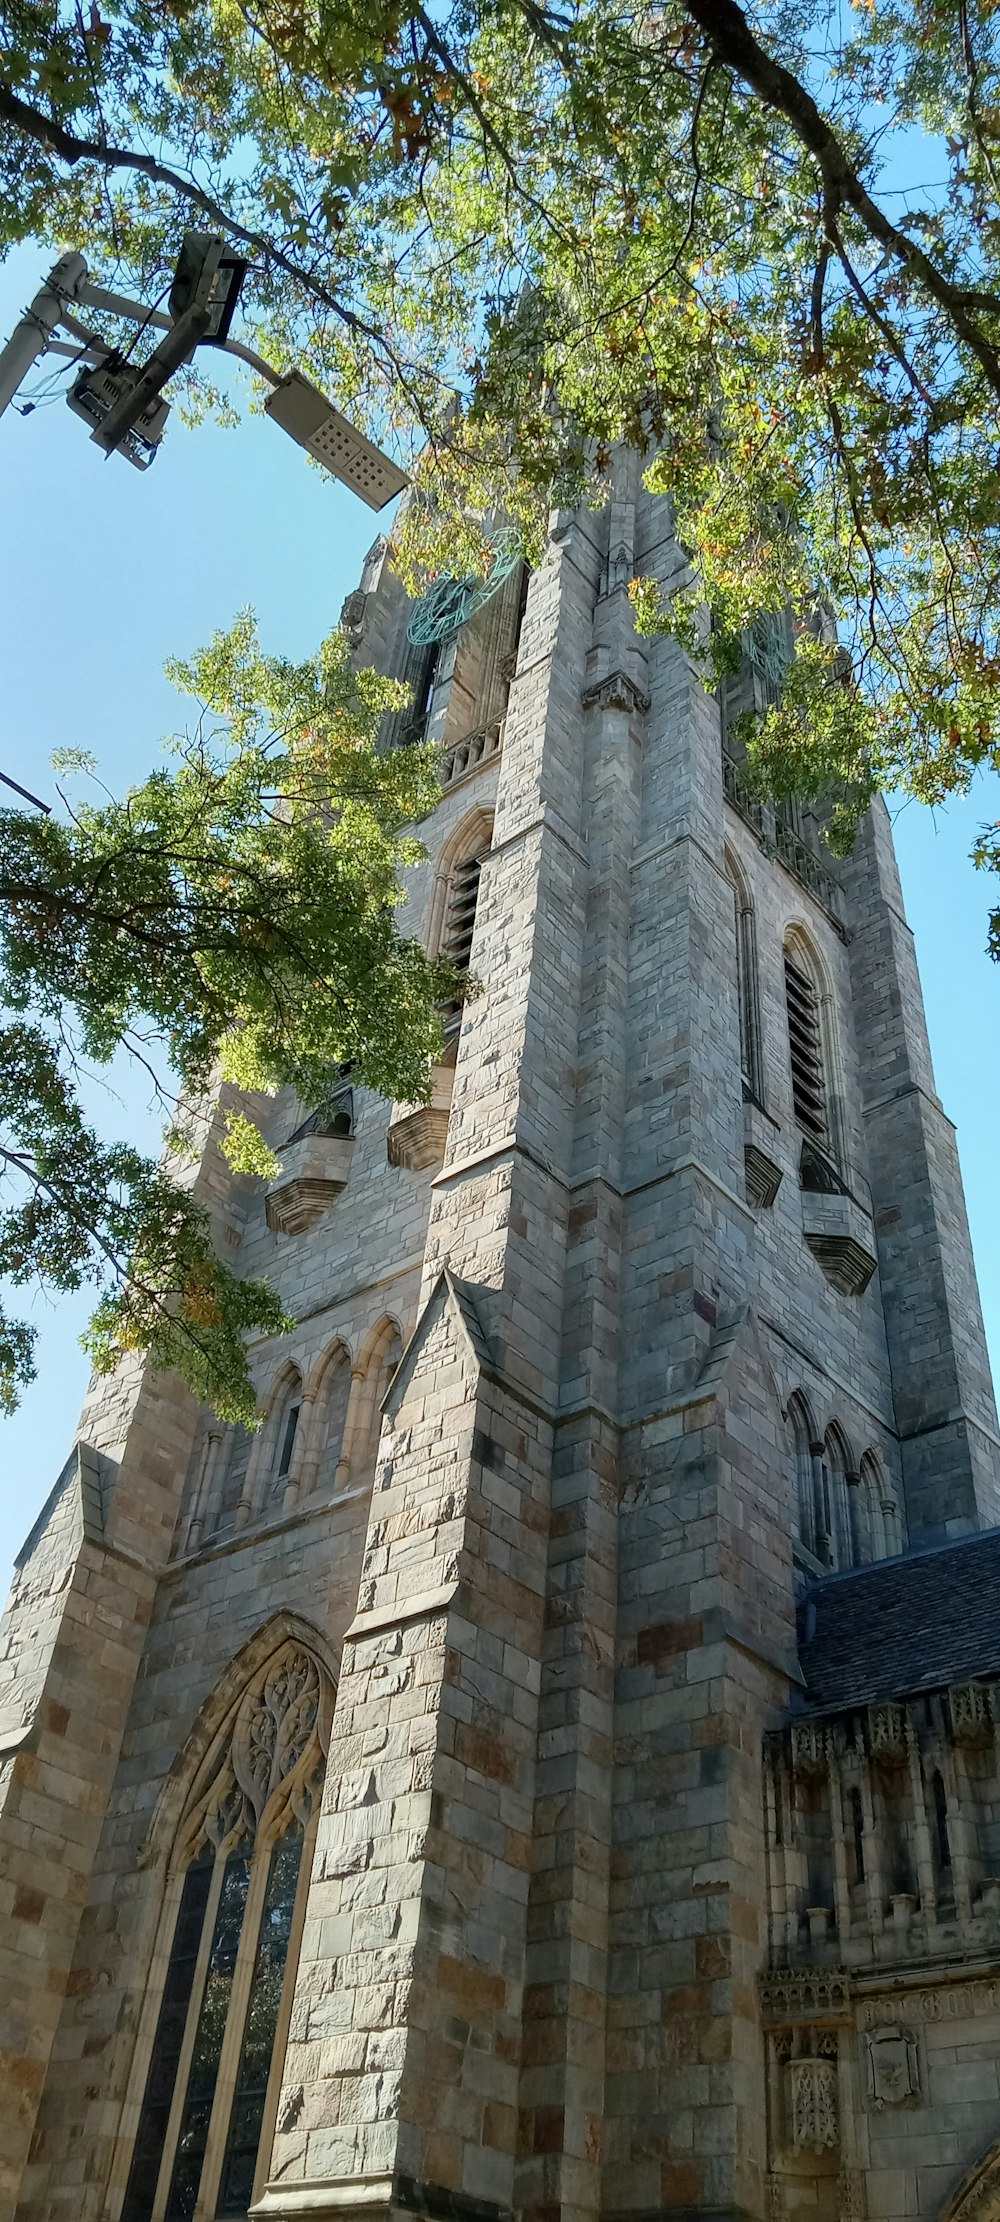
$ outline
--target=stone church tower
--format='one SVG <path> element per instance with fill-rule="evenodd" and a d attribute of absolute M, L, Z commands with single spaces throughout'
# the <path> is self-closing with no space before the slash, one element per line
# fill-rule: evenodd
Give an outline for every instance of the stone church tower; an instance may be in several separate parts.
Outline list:
<path fill-rule="evenodd" d="M 253 1442 L 196 1408 L 172 1379 L 126 1370 L 87 1403 L 76 1448 L 22 1552 L 0 1646 L 0 2216 L 17 2222 L 532 2222 L 995 2221 L 1000 2213 L 1000 1455 L 953 1132 L 938 1100 L 885 809 L 875 808 L 847 866 L 830 859 L 807 812 L 761 810 L 747 794 L 730 725 L 734 706 L 775 684 L 781 641 L 760 636 L 722 706 L 704 694 L 677 645 L 634 638 L 625 588 L 633 574 L 679 570 L 668 514 L 624 458 L 605 512 L 556 517 L 545 563 L 478 599 L 407 606 L 380 542 L 344 612 L 359 655 L 412 680 L 414 722 L 440 742 L 442 790 L 407 914 L 414 930 L 468 962 L 481 990 L 453 1019 L 429 1107 L 389 1106 L 340 1078 L 324 1117 L 279 1101 L 271 1128 L 283 1169 L 271 1192 L 225 1173 L 209 1114 L 197 1180 L 227 1256 L 278 1281 L 299 1326 L 253 1352 L 267 1423 Z"/>

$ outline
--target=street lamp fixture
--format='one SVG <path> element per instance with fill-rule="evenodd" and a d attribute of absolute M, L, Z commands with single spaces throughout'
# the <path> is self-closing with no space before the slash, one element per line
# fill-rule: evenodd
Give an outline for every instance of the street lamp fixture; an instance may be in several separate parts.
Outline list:
<path fill-rule="evenodd" d="M 248 264 L 219 235 L 188 231 L 183 240 L 169 295 L 169 314 L 140 305 L 92 284 L 82 254 L 63 255 L 0 354 L 0 414 L 9 405 L 27 371 L 46 350 L 87 357 L 67 396 L 71 409 L 91 425 L 91 438 L 109 454 L 117 452 L 143 471 L 155 459 L 170 410 L 162 389 L 202 344 L 217 346 L 243 360 L 273 388 L 264 411 L 318 461 L 376 511 L 405 488 L 408 476 L 348 422 L 307 379 L 295 370 L 284 377 L 260 356 L 228 335 Z M 142 366 L 92 333 L 73 311 L 87 306 L 155 329 L 165 335 Z M 70 348 L 55 337 L 60 324 L 83 348 Z"/>
<path fill-rule="evenodd" d="M 405 488 L 408 477 L 329 403 L 324 395 L 296 370 L 284 376 L 264 404 L 265 412 L 316 459 L 357 493 L 372 508 L 378 511 Z"/>

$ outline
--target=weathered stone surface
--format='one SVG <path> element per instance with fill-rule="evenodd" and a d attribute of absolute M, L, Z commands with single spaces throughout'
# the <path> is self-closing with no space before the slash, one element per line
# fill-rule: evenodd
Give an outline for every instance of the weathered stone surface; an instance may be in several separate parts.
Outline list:
<path fill-rule="evenodd" d="M 352 1136 L 301 1136 L 269 1197 L 227 1173 L 209 1106 L 198 1182 L 226 1256 L 275 1280 L 298 1327 L 252 1353 L 268 1419 L 252 1444 L 230 1436 L 169 1383 L 123 1372 L 88 1405 L 83 1442 L 22 1553 L 0 1646 L 0 2204 L 13 2222 L 118 2222 L 183 1878 L 184 1831 L 248 1827 L 287 1778 L 308 1844 L 253 2203 L 260 2217 L 445 2222 L 598 2222 L 630 2217 L 992 2222 L 1000 2096 L 1000 1809 L 993 1663 L 977 1656 L 960 1683 L 807 1714 L 796 1642 L 796 1585 L 1000 1518 L 995 1418 L 953 1139 L 938 1104 L 885 813 L 877 807 L 844 867 L 754 802 L 720 748 L 720 717 L 675 641 L 635 639 L 628 580 L 685 575 L 667 511 L 618 456 L 605 512 L 559 517 L 524 604 L 517 576 L 428 664 L 406 638 L 407 604 L 380 540 L 345 611 L 358 657 L 405 679 L 429 736 L 441 748 L 442 790 L 403 918 L 434 944 L 451 860 L 492 823 L 454 1065 L 419 1112 L 355 1091 Z M 831 1193 L 803 1192 L 782 965 L 786 939 L 810 951 L 823 1016 Z M 304 1655 L 336 1695 L 321 1809 L 295 1773 L 298 1688 L 271 1689 L 269 1665 Z M 221 2070 L 201 2206 L 215 2214 L 240 2026 Z M 278 1142 L 302 1113 L 281 1101 L 268 1112 Z"/>

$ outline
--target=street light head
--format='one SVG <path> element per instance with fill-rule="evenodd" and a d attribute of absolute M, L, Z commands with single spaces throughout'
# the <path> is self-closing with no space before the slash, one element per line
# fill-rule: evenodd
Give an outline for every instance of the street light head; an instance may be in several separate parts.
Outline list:
<path fill-rule="evenodd" d="M 225 346 L 247 268 L 246 261 L 231 251 L 220 235 L 189 231 L 184 236 L 167 305 L 172 319 L 177 323 L 192 310 L 208 310 L 208 323 L 198 343 Z"/>
<path fill-rule="evenodd" d="M 137 368 L 110 357 L 95 367 L 89 365 L 79 374 L 66 397 L 70 408 L 90 425 L 92 438 L 103 446 L 102 429 L 113 410 L 119 409 L 139 384 L 142 373 Z M 136 467 L 145 471 L 155 458 L 169 414 L 169 404 L 159 396 L 145 401 L 124 433 L 115 443 L 113 451 L 121 453 Z"/>
<path fill-rule="evenodd" d="M 341 480 L 374 510 L 380 510 L 409 484 L 407 475 L 360 433 L 327 401 L 326 397 L 296 370 L 285 376 L 264 403 L 265 412 L 334 475 Z"/>

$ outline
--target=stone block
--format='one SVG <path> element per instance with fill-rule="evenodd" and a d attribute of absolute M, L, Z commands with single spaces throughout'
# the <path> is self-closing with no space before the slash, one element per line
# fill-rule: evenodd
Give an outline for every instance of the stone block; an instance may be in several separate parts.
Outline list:
<path fill-rule="evenodd" d="M 866 1289 L 875 1271 L 877 1262 L 874 1229 L 870 1216 L 850 1195 L 825 1193 L 803 1190 L 801 1194 L 802 1224 L 805 1240 L 832 1286 L 844 1295 L 859 1295 Z"/>
<path fill-rule="evenodd" d="M 348 1135 L 323 1135 L 312 1133 L 282 1148 L 281 1172 L 267 1191 L 265 1209 L 267 1225 L 274 1232 L 290 1235 L 302 1234 L 316 1224 L 348 1183 L 355 1137 Z"/>
<path fill-rule="evenodd" d="M 441 1164 L 444 1159 L 454 1080 L 454 1065 L 435 1063 L 431 1069 L 431 1091 L 426 1103 L 411 1105 L 396 1103 L 393 1107 L 387 1135 L 387 1154 L 390 1165 L 411 1170 L 428 1170 Z"/>

